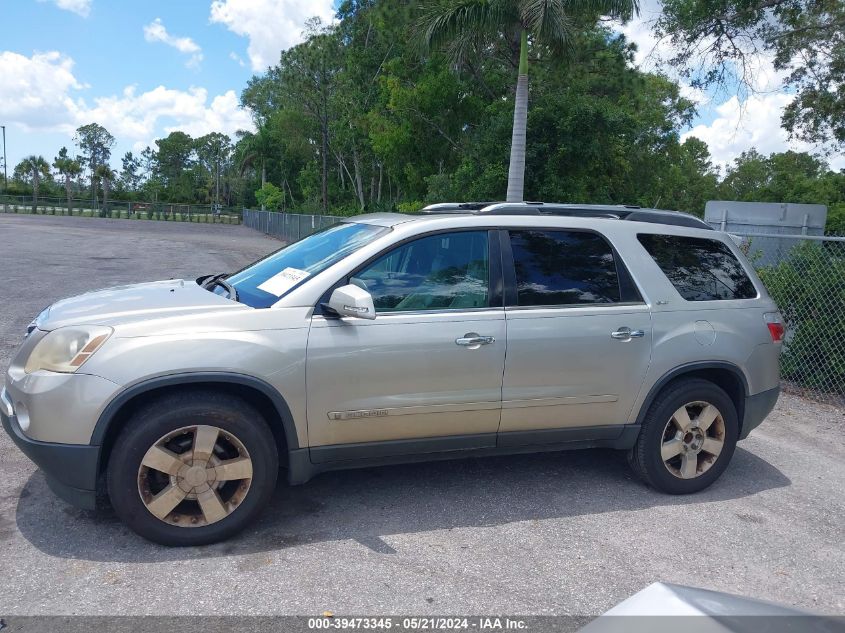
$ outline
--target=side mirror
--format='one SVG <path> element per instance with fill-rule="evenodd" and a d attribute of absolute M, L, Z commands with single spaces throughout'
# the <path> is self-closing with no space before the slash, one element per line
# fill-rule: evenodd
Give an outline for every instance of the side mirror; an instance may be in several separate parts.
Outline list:
<path fill-rule="evenodd" d="M 344 316 L 360 318 L 372 320 L 376 318 L 376 314 L 372 297 L 370 293 L 356 285 L 351 284 L 335 289 L 332 293 L 328 305 L 329 308 L 340 316 Z"/>

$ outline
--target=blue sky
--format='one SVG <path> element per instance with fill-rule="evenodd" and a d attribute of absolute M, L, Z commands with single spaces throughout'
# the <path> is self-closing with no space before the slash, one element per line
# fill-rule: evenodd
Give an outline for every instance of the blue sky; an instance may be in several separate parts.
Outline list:
<path fill-rule="evenodd" d="M 314 14 L 330 21 L 335 0 L 150 0 L 143 2 L 108 0 L 0 0 L 3 27 L 0 34 L 0 125 L 6 125 L 9 171 L 25 155 L 36 153 L 52 159 L 62 145 L 72 148 L 73 131 L 79 126 L 94 121 L 103 124 L 117 139 L 112 161 L 116 166 L 125 151 L 139 151 L 173 129 L 182 129 L 195 136 L 218 130 L 231 135 L 252 125 L 249 113 L 238 106 L 238 98 L 249 77 L 277 61 L 280 51 L 300 42 L 303 22 Z"/>
<path fill-rule="evenodd" d="M 277 61 L 280 51 L 300 41 L 303 22 L 314 14 L 330 21 L 336 0 L 53 0 L 0 0 L 0 125 L 6 125 L 9 171 L 25 155 L 36 153 L 52 159 L 63 144 L 71 147 L 74 128 L 97 120 L 117 137 L 113 164 L 129 149 L 138 152 L 175 128 L 196 136 L 217 130 L 233 135 L 236 130 L 251 128 L 250 114 L 239 107 L 238 98 L 249 77 Z M 774 89 L 781 77 L 762 61 L 760 75 L 765 93 L 742 102 L 726 94 L 719 99 L 687 89 L 699 104 L 700 116 L 686 132 L 707 141 L 716 162 L 723 165 L 752 144 L 765 153 L 784 150 L 789 145 L 779 125 L 780 113 L 792 96 Z M 646 0 L 642 6 L 642 16 L 620 29 L 641 48 L 637 61 L 645 69 L 661 68 L 660 56 L 667 51 L 650 35 L 649 23 L 659 10 L 658 0 Z"/>

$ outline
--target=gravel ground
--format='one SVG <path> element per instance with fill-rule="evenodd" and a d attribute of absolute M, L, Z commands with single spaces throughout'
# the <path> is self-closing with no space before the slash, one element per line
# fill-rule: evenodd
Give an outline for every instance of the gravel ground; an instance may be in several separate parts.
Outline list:
<path fill-rule="evenodd" d="M 707 491 L 690 497 L 669 497 L 649 490 L 630 474 L 622 455 L 608 450 L 479 459 L 379 468 L 322 475 L 304 486 L 279 489 L 270 508 L 254 528 L 230 542 L 196 549 L 169 549 L 147 543 L 123 527 L 111 513 L 78 511 L 53 497 L 39 471 L 0 433 L 0 613 L 21 615 L 74 614 L 321 614 L 325 609 L 340 614 L 599 614 L 652 582 L 660 580 L 732 592 L 831 614 L 845 614 L 845 467 L 843 410 L 785 395 L 768 421 L 740 445 L 726 474 Z M 0 367 L 5 369 L 30 319 L 48 304 L 64 296 L 114 284 L 230 270 L 278 247 L 278 242 L 239 226 L 0 215 L 0 270 L 4 303 L 0 316 Z"/>

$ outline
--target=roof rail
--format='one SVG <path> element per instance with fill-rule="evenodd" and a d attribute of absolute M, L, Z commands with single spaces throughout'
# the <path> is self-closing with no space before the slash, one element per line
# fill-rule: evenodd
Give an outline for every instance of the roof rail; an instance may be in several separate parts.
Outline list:
<path fill-rule="evenodd" d="M 531 202 L 469 202 L 467 203 L 443 203 L 430 205 L 421 210 L 422 214 L 464 213 L 484 215 L 547 215 L 612 219 L 683 226 L 713 230 L 708 224 L 698 217 L 682 212 L 651 209 L 645 209 L 635 205 L 610 205 Z"/>
<path fill-rule="evenodd" d="M 419 213 L 426 214 L 457 213 L 468 213 L 481 210 L 486 207 L 498 203 L 492 202 L 448 202 L 428 205 L 419 211 Z"/>

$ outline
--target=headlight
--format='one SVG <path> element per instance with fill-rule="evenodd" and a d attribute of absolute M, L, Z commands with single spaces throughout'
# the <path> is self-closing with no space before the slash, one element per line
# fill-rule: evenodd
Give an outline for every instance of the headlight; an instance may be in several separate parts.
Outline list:
<path fill-rule="evenodd" d="M 113 332 L 112 328 L 101 326 L 60 327 L 46 335 L 34 348 L 25 366 L 25 370 L 27 374 L 43 369 L 56 372 L 73 373 L 92 355 L 97 351 Z"/>

